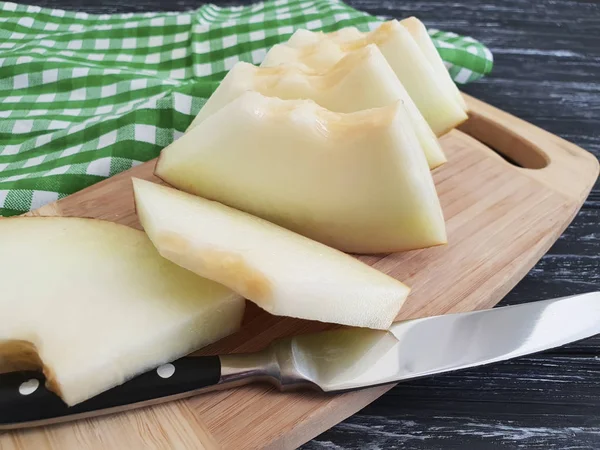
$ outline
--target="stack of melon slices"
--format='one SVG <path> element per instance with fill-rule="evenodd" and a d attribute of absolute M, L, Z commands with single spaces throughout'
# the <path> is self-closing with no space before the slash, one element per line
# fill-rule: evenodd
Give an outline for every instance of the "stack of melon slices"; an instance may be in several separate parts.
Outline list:
<path fill-rule="evenodd" d="M 384 253 L 422 248 L 446 243 L 445 223 L 430 171 L 447 161 L 436 138 L 466 120 L 466 107 L 423 26 L 416 18 L 387 22 L 369 34 L 350 28 L 327 34 L 298 30 L 287 43 L 273 47 L 260 68 L 241 62 L 231 70 L 182 137 L 162 152 L 155 173 L 173 187 L 133 179 L 137 212 L 145 233 L 112 223 L 78 218 L 23 218 L 0 220 L 0 282 L 5 286 L 0 301 L 0 371 L 37 367 L 45 372 L 48 386 L 70 404 L 78 403 L 159 364 L 171 360 L 238 330 L 247 298 L 272 314 L 385 330 L 391 324 L 410 291 L 405 285 L 344 253 Z"/>

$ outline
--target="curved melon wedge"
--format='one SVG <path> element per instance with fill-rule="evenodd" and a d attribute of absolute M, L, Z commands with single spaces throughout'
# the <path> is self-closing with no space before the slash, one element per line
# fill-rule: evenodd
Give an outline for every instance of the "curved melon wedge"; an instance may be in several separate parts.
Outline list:
<path fill-rule="evenodd" d="M 162 256 L 204 277 L 217 281 L 239 293 L 272 314 L 368 328 L 385 329 L 390 326 L 409 292 L 408 288 L 400 282 L 343 253 L 256 217 L 215 202 L 142 180 L 134 179 L 135 200 L 139 218 L 146 232 Z"/>
<path fill-rule="evenodd" d="M 187 271 L 161 257 L 143 232 L 118 224 L 90 219 L 43 217 L 0 220 L 0 282 L 2 289 L 0 296 L 0 372 L 24 369 L 43 369 L 47 385 L 70 406 L 94 396 L 154 367 L 180 357 L 236 331 L 240 326 L 245 306 L 244 299 L 223 286 Z"/>
<path fill-rule="evenodd" d="M 417 17 L 409 17 L 399 22 L 409 33 L 433 69 L 437 80 L 444 89 L 451 93 L 464 110 L 469 110 L 458 88 L 452 79 L 424 24 Z M 346 27 L 331 33 L 315 32 L 304 29 L 299 29 L 293 34 L 285 45 L 295 48 L 308 47 L 327 40 L 343 45 L 348 44 L 357 45 L 361 42 L 383 42 L 385 34 L 376 29 L 370 33 L 361 32 L 356 27 Z M 382 25 L 383 31 L 386 27 L 390 29 L 397 28 L 397 21 L 390 21 L 390 23 Z"/>
<path fill-rule="evenodd" d="M 284 64 L 297 64 L 322 70 L 333 65 L 349 52 L 355 51 L 371 44 L 377 45 L 436 135 L 441 136 L 464 121 L 468 118 L 463 106 L 462 98 L 458 100 L 456 96 L 457 87 L 449 88 L 447 83 L 453 83 L 447 71 L 439 71 L 437 66 L 433 66 L 409 31 L 396 20 L 384 23 L 376 29 L 357 38 L 353 33 L 341 32 L 327 33 L 298 30 L 286 44 L 275 46 L 269 51 L 261 65 L 266 67 Z"/>
<path fill-rule="evenodd" d="M 341 45 L 323 37 L 316 40 L 314 44 L 297 47 L 293 47 L 285 43 L 281 44 L 277 44 L 270 48 L 260 66 L 263 67 L 274 67 L 284 65 L 291 65 L 307 71 L 311 70 L 321 72 L 328 70 L 346 56 L 351 50 L 344 49 Z M 309 33 L 314 33 L 307 30 L 303 30 Z M 314 36 L 320 36 L 316 32 Z M 358 51 L 358 48 L 353 49 Z"/>
<path fill-rule="evenodd" d="M 443 164 L 446 160 L 437 138 L 377 46 L 372 44 L 348 54 L 334 66 L 325 72 L 319 72 L 294 66 L 284 65 L 276 67 L 257 67 L 249 63 L 239 62 L 232 68 L 216 90 L 203 107 L 188 129 L 192 129 L 208 117 L 249 90 L 258 92 L 266 96 L 284 99 L 310 99 L 330 111 L 348 113 L 389 105 L 398 101 L 402 101 L 406 109 L 418 140 L 424 151 L 431 169 Z"/>
<path fill-rule="evenodd" d="M 420 20 L 415 17 L 410 17 L 400 21 L 400 23 L 411 35 L 425 56 L 436 73 L 439 81 L 445 89 L 452 93 L 457 101 L 466 112 L 468 107 L 462 95 L 450 75 L 425 26 Z"/>
<path fill-rule="evenodd" d="M 402 102 L 352 113 L 334 113 L 308 100 L 283 100 L 248 91 L 209 117 L 162 151 L 156 167 L 156 175 L 178 189 L 213 200 L 252 214 L 340 250 L 353 253 L 385 253 L 423 248 L 443 244 L 447 241 L 444 219 L 429 166 Z"/>

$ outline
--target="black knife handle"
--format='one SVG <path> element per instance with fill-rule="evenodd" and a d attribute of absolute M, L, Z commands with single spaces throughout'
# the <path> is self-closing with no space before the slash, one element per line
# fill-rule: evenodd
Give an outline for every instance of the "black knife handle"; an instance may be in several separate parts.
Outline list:
<path fill-rule="evenodd" d="M 209 356 L 205 357 L 185 357 L 145 373 L 77 405 L 69 407 L 56 395 L 44 387 L 45 377 L 39 372 L 25 371 L 0 374 L 0 430 L 27 426 L 48 424 L 83 417 L 103 414 L 156 403 L 165 398 L 173 399 L 218 384 L 221 377 L 221 363 L 218 356 Z"/>

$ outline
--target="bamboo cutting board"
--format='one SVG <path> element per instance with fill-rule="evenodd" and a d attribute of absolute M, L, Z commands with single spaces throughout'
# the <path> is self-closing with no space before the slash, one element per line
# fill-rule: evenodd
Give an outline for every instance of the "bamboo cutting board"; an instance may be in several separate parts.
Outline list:
<path fill-rule="evenodd" d="M 598 177 L 598 163 L 595 157 L 580 148 L 534 126 L 475 99 L 467 97 L 471 112 L 469 122 L 441 139 L 450 162 L 433 172 L 446 219 L 449 238 L 447 246 L 382 256 L 365 256 L 360 259 L 412 286 L 412 293 L 397 319 L 402 319 L 487 308 L 496 304 L 530 269 L 549 248 L 574 217 Z M 391 386 L 377 387 L 335 396 L 306 392 L 281 394 L 267 386 L 252 386 L 209 394 L 143 409 L 53 426 L 0 433 L 0 449 L 164 448 L 227 449 L 265 448 L 278 449 L 294 448 L 354 413 L 387 391 Z M 130 180 L 132 176 L 158 181 L 152 174 L 155 161 L 151 161 L 32 213 L 38 215 L 93 217 L 139 227 L 135 214 Z M 272 316 L 249 304 L 242 331 L 202 350 L 199 354 L 252 351 L 263 347 L 279 336 L 324 330 L 328 325 Z M 518 164 L 513 165 L 494 152 L 490 147 Z"/>

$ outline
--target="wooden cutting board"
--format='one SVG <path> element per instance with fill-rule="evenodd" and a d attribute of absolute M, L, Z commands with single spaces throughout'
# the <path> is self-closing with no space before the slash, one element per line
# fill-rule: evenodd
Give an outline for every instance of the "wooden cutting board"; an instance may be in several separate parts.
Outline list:
<path fill-rule="evenodd" d="M 382 256 L 365 256 L 360 259 L 412 286 L 413 291 L 397 319 L 411 318 L 492 307 L 530 270 L 572 220 L 599 175 L 596 157 L 578 147 L 536 127 L 475 99 L 467 97 L 471 112 L 469 122 L 441 139 L 450 162 L 433 172 L 447 222 L 449 241 L 447 246 Z M 325 395 L 309 392 L 282 394 L 267 386 L 254 386 L 212 393 L 162 405 L 70 423 L 0 434 L 0 449 L 165 448 L 219 448 L 234 449 L 259 448 L 284 449 L 297 447 L 360 409 L 387 391 L 392 386 L 377 387 L 340 395 Z M 32 213 L 36 215 L 93 217 L 139 227 L 134 210 L 130 178 L 134 176 L 159 182 L 152 174 L 155 162 L 151 161 Z M 328 325 L 272 316 L 249 304 L 242 331 L 203 350 L 200 354 L 253 351 L 263 347 L 277 337 L 326 329 Z M 498 153 L 517 163 L 520 167 L 507 162 Z"/>

